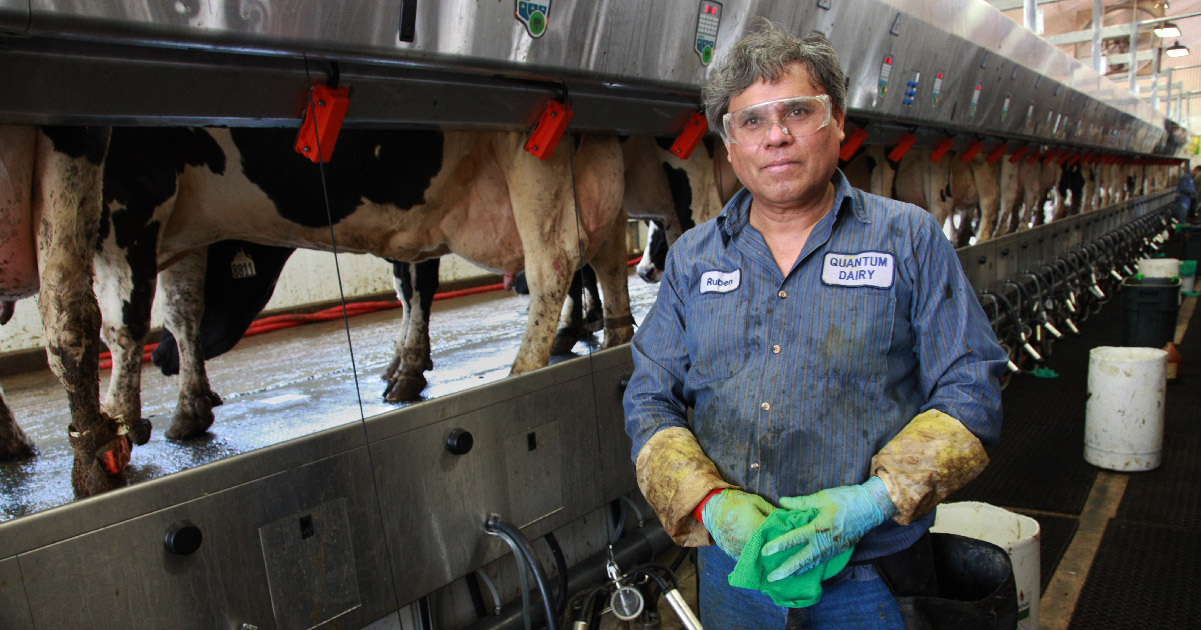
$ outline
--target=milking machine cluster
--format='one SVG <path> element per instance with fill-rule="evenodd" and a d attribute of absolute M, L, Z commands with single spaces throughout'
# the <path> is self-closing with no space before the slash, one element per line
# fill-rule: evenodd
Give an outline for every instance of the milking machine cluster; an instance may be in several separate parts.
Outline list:
<path fill-rule="evenodd" d="M 1002 346 L 1009 356 L 1009 375 L 1001 380 L 1006 387 L 1014 374 L 1037 372 L 1052 353 L 1055 342 L 1069 335 L 1080 335 L 1080 324 L 1096 313 L 1119 292 L 1123 280 L 1137 272 L 1137 260 L 1153 256 L 1162 249 L 1177 221 L 1165 211 L 1148 214 L 1090 241 L 1054 255 L 997 282 L 990 288 L 979 291 L 978 297 Z"/>
<path fill-rule="evenodd" d="M 485 525 L 486 533 L 503 539 L 512 550 L 517 561 L 522 593 L 519 615 L 514 602 L 505 616 L 495 589 L 482 571 L 477 571 L 468 582 L 481 622 L 473 627 L 479 629 L 517 628 L 559 630 L 566 621 L 572 630 L 599 629 L 605 615 L 612 614 L 624 628 L 652 629 L 662 625 L 658 610 L 659 599 L 664 597 L 683 627 L 689 630 L 700 630 L 701 624 L 680 593 L 676 573 L 686 559 L 695 558 L 693 549 L 682 549 L 669 566 L 653 562 L 654 557 L 672 545 L 657 523 L 645 524 L 638 506 L 624 495 L 612 504 L 612 531 L 605 551 L 573 567 L 570 576 L 564 555 L 552 533 L 545 536 L 557 566 L 556 584 L 552 585 L 531 546 L 520 530 L 496 514 L 490 515 Z M 497 606 L 493 617 L 485 611 L 477 584 L 480 578 L 486 582 Z M 637 527 L 626 532 L 625 525 L 630 511 L 638 515 Z M 536 591 L 542 601 L 540 606 L 532 604 L 530 594 Z"/>

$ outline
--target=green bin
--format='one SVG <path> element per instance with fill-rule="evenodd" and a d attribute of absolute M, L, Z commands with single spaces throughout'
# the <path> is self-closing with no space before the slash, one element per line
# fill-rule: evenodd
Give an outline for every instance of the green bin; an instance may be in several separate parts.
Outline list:
<path fill-rule="evenodd" d="M 1123 280 L 1121 287 L 1124 318 L 1125 346 L 1136 346 L 1160 348 L 1174 339 L 1179 306 L 1179 298 L 1181 283 L 1180 278 L 1145 277 L 1134 275 Z"/>

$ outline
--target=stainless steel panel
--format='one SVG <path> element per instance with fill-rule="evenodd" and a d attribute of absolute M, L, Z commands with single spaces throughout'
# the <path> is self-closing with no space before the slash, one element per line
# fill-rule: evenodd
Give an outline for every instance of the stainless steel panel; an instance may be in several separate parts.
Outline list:
<path fill-rule="evenodd" d="M 275 621 L 259 529 L 276 523 L 282 515 L 316 512 L 343 499 L 350 543 L 353 548 L 355 575 L 364 603 L 337 620 L 350 628 L 365 625 L 393 609 L 390 579 L 380 521 L 371 486 L 371 468 L 365 448 L 273 474 L 262 479 L 77 536 L 19 555 L 35 626 L 50 628 L 101 627 L 144 628 L 240 628 L 245 622 L 263 629 L 289 627 Z M 189 556 L 175 556 L 163 549 L 163 533 L 171 524 L 184 518 L 198 524 L 205 538 L 197 553 Z"/>
<path fill-rule="evenodd" d="M 28 28 L 30 20 L 30 13 L 29 0 L 0 0 L 0 32 L 17 33 L 24 33 Z"/>
<path fill-rule="evenodd" d="M 605 481 L 610 474 L 629 479 L 632 465 L 627 457 L 618 457 L 617 471 L 609 471 L 610 459 L 602 454 L 597 422 L 613 427 L 621 422 L 613 403 L 619 373 L 630 370 L 629 348 L 622 347 L 526 374 L 421 405 L 428 413 L 421 418 L 405 418 L 405 410 L 369 419 L 380 497 L 384 497 L 387 538 L 404 543 L 392 545 L 392 560 L 397 572 L 397 595 L 401 606 L 509 552 L 503 542 L 485 534 L 483 524 L 492 512 L 521 527 L 528 538 L 536 538 L 590 512 L 610 500 L 601 493 L 617 483 Z M 471 451 L 460 456 L 446 450 L 447 435 L 457 428 L 471 432 L 475 443 Z M 542 436 L 536 449 L 528 450 L 528 435 L 558 437 L 559 448 L 544 448 Z M 593 389 L 608 392 L 607 416 L 599 416 Z M 606 382 L 594 376 L 607 370 Z"/>
<path fill-rule="evenodd" d="M 315 628 L 362 605 L 358 583 L 359 577 L 354 555 L 352 534 L 346 497 L 339 497 L 332 501 L 282 518 L 259 528 L 258 532 L 265 564 L 275 622 L 282 628 Z"/>
<path fill-rule="evenodd" d="M 453 0 L 419 3 L 412 42 L 399 41 L 400 3 L 393 0 L 324 1 L 314 0 L 211 0 L 92 2 L 81 0 L 33 0 L 30 32 L 56 49 L 80 46 L 80 41 L 109 43 L 119 49 L 170 49 L 190 57 L 204 50 L 240 55 L 235 62 L 261 66 L 251 56 L 276 56 L 288 62 L 294 74 L 302 57 L 389 68 L 420 68 L 499 81 L 492 99 L 480 100 L 464 79 L 450 80 L 435 108 L 413 90 L 399 89 L 404 101 L 413 95 L 419 104 L 388 115 L 386 106 L 358 120 L 397 124 L 410 122 L 527 125 L 542 104 L 529 102 L 530 81 L 552 92 L 565 87 L 571 95 L 604 88 L 610 103 L 629 102 L 628 114 L 615 115 L 598 106 L 595 121 L 580 120 L 581 128 L 675 133 L 691 107 L 708 70 L 694 52 L 696 0 L 556 1 L 545 35 L 533 40 L 513 15 L 512 3 Z M 725 4 L 716 43 L 717 63 L 755 16 L 766 16 L 798 31 L 821 30 L 831 36 L 850 79 L 850 113 L 950 130 L 1003 135 L 1144 153 L 1175 153 L 1182 137 L 1170 136 L 1159 113 L 978 0 L 868 0 L 798 3 L 787 0 L 750 0 Z M 290 124 L 286 105 L 302 97 L 307 81 L 260 96 L 251 72 L 243 82 L 205 72 L 188 90 L 157 92 L 154 81 L 139 77 L 130 92 L 143 98 L 94 99 L 51 98 L 34 89 L 0 117 L 13 122 L 117 121 L 123 123 L 207 121 L 226 124 Z M 187 81 L 167 77 L 184 69 L 150 54 L 125 52 L 111 55 L 118 69 L 122 58 L 151 57 L 150 67 L 139 72 L 186 85 Z M 81 76 L 85 55 L 54 64 L 46 81 Z M 369 81 L 359 81 L 357 98 L 380 104 L 389 91 Z M 883 95 L 877 90 L 884 56 L 893 57 L 891 87 Z M 664 96 L 684 100 L 666 112 L 653 111 Z M 937 72 L 945 73 L 938 104 L 930 96 Z M 916 80 L 914 102 L 904 103 L 905 81 Z M 210 94 L 257 95 L 225 104 Z M 384 73 L 383 82 L 407 83 L 413 76 Z M 257 118 L 252 104 L 260 99 L 275 104 Z"/>
<path fill-rule="evenodd" d="M 362 426 L 356 423 L 325 431 L 153 480 L 140 482 L 129 487 L 0 523 L 0 557 L 12 556 L 94 531 L 176 505 L 191 498 L 215 494 L 272 475 L 365 446 L 366 442 Z"/>
<path fill-rule="evenodd" d="M 6 558 L 0 561 L 0 628 L 33 628 L 33 621 L 27 604 L 23 577 L 20 570 L 19 561 L 15 558 Z"/>

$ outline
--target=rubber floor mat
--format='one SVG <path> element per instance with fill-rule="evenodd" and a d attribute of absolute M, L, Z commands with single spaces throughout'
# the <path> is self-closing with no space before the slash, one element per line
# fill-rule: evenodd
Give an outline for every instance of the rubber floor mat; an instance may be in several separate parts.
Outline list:
<path fill-rule="evenodd" d="M 999 444 L 990 453 L 991 463 L 982 475 L 955 495 L 953 500 L 976 500 L 1000 506 L 1072 514 L 1080 514 L 1098 469 L 1083 460 L 1083 444 L 1089 349 L 1097 346 L 1121 343 L 1123 315 L 1118 301 L 1112 300 L 1081 324 L 1082 336 L 1065 338 L 1057 344 L 1045 364 L 1059 374 L 1057 378 L 1038 378 L 1030 374 L 1019 375 L 1003 393 L 1004 420 Z"/>
<path fill-rule="evenodd" d="M 1151 471 L 1131 473 L 1126 490 L 1117 512 L 1117 518 L 1152 522 L 1182 528 L 1196 528 L 1201 521 L 1201 484 L 1197 484 L 1201 476 L 1201 436 L 1170 434 L 1165 436 L 1161 467 Z M 1200 619 L 1197 627 L 1201 627 Z"/>
<path fill-rule="evenodd" d="M 1201 582 L 1201 535 L 1196 531 L 1140 521 L 1113 519 L 1109 524 L 1082 590 L 1069 625 L 1071 630 L 1158 630 L 1201 627 L 1201 599 L 1198 595 L 1198 586 Z"/>
<path fill-rule="evenodd" d="M 1044 514 L 1026 513 L 1026 515 L 1038 521 L 1040 529 L 1040 592 L 1044 592 L 1059 562 L 1070 543 L 1078 526 L 1078 519 L 1072 517 Z M 1022 509 L 1015 512 L 1023 513 Z"/>

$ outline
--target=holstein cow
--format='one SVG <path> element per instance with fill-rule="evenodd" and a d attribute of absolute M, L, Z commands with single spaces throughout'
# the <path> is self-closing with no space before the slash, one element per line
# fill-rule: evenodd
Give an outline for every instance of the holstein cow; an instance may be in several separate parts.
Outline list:
<path fill-rule="evenodd" d="M 637 273 L 646 282 L 658 282 L 662 274 L 668 248 L 682 232 L 719 214 L 724 204 L 741 186 L 731 166 L 723 143 L 707 137 L 685 161 L 669 151 L 671 140 L 661 139 L 632 139 L 626 143 L 625 153 L 628 163 L 659 163 L 662 168 L 636 169 L 636 173 L 628 173 L 625 203 L 630 218 L 641 218 L 648 221 L 647 238 L 642 257 L 637 266 Z M 674 209 L 674 215 L 664 215 L 661 196 L 646 195 L 646 191 L 661 191 L 665 185 L 670 192 L 667 207 Z M 645 178 L 639 183 L 635 176 Z"/>
<path fill-rule="evenodd" d="M 681 160 L 669 152 L 670 141 L 636 137 L 621 140 L 625 181 L 623 205 L 636 217 L 654 217 L 678 232 L 680 226 L 691 227 L 694 204 L 700 213 L 715 213 L 720 202 L 710 190 L 723 173 L 713 173 L 712 142 L 696 149 L 688 160 Z M 392 361 L 381 376 L 388 384 L 383 397 L 391 403 L 418 399 L 427 382 L 423 373 L 433 368 L 428 333 L 430 306 L 438 285 L 438 258 L 417 263 L 393 262 L 394 280 L 403 315 Z M 219 300 L 223 286 L 246 286 L 248 281 L 231 279 L 227 269 L 233 249 L 218 252 L 211 246 L 205 288 L 206 298 L 199 336 L 204 358 L 210 358 L 232 347 L 267 300 L 276 276 L 279 268 L 260 269 L 252 286 L 269 292 L 251 299 L 248 294 L 236 302 Z M 574 275 L 565 300 L 550 354 L 566 354 L 582 336 L 597 331 L 592 322 L 601 322 L 601 301 L 597 293 L 595 272 L 587 264 Z M 179 371 L 180 360 L 173 335 L 166 326 L 153 360 L 167 375 Z M 529 293 L 523 273 L 505 275 L 519 293 Z M 260 249 L 247 248 L 255 259 L 266 254 L 268 262 L 276 259 L 271 252 L 259 253 L 266 246 L 256 246 Z M 215 266 L 211 257 L 216 255 L 222 259 Z M 214 393 L 209 398 L 219 400 Z"/>
<path fill-rule="evenodd" d="M 0 249 L 4 300 L 15 300 L 38 291 L 38 306 L 45 330 L 48 365 L 66 389 L 70 411 L 69 442 L 74 451 L 72 485 L 77 496 L 86 496 L 125 484 L 120 473 L 128 463 L 132 442 L 143 443 L 149 438 L 150 426 L 137 415 L 116 414 L 100 408 L 98 363 L 100 315 L 93 289 L 93 256 L 101 207 L 102 166 L 111 136 L 105 128 L 0 126 Z M 0 420 L 0 456 L 10 458 L 31 456 L 33 447 L 4 405 Z"/>
<path fill-rule="evenodd" d="M 545 366 L 564 295 L 573 271 L 592 260 L 605 295 L 606 347 L 628 341 L 632 333 L 623 261 L 622 160 L 616 137 L 585 136 L 577 142 L 568 138 L 549 160 L 539 160 L 523 150 L 524 135 L 514 132 L 344 131 L 322 179 L 312 164 L 291 150 L 295 131 L 283 129 L 115 129 L 105 172 L 105 212 L 97 258 L 105 320 L 103 332 L 113 355 L 114 372 L 104 407 L 114 413 L 136 418 L 140 411 L 140 340 L 145 334 L 158 269 L 173 292 L 164 314 L 180 345 L 180 405 L 166 436 L 175 440 L 203 433 L 213 421 L 210 390 L 198 345 L 205 244 L 230 237 L 279 246 L 332 249 L 331 234 L 339 251 L 369 253 L 389 259 L 417 262 L 453 251 L 500 274 L 525 270 L 532 291 L 529 318 L 512 374 Z M 328 210 L 323 200 L 322 180 L 329 194 Z"/>
<path fill-rule="evenodd" d="M 907 152 L 898 164 L 892 197 L 915 204 L 931 212 L 949 234 L 954 234 L 953 240 L 956 246 L 967 245 L 974 234 L 980 242 L 991 237 L 993 223 L 1003 200 L 1004 189 L 1000 184 L 1003 167 L 988 164 L 984 156 L 976 155 L 966 164 L 953 152 L 947 153 L 937 162 L 930 161 L 931 151 L 916 149 Z M 958 224 L 952 220 L 958 215 Z"/>

